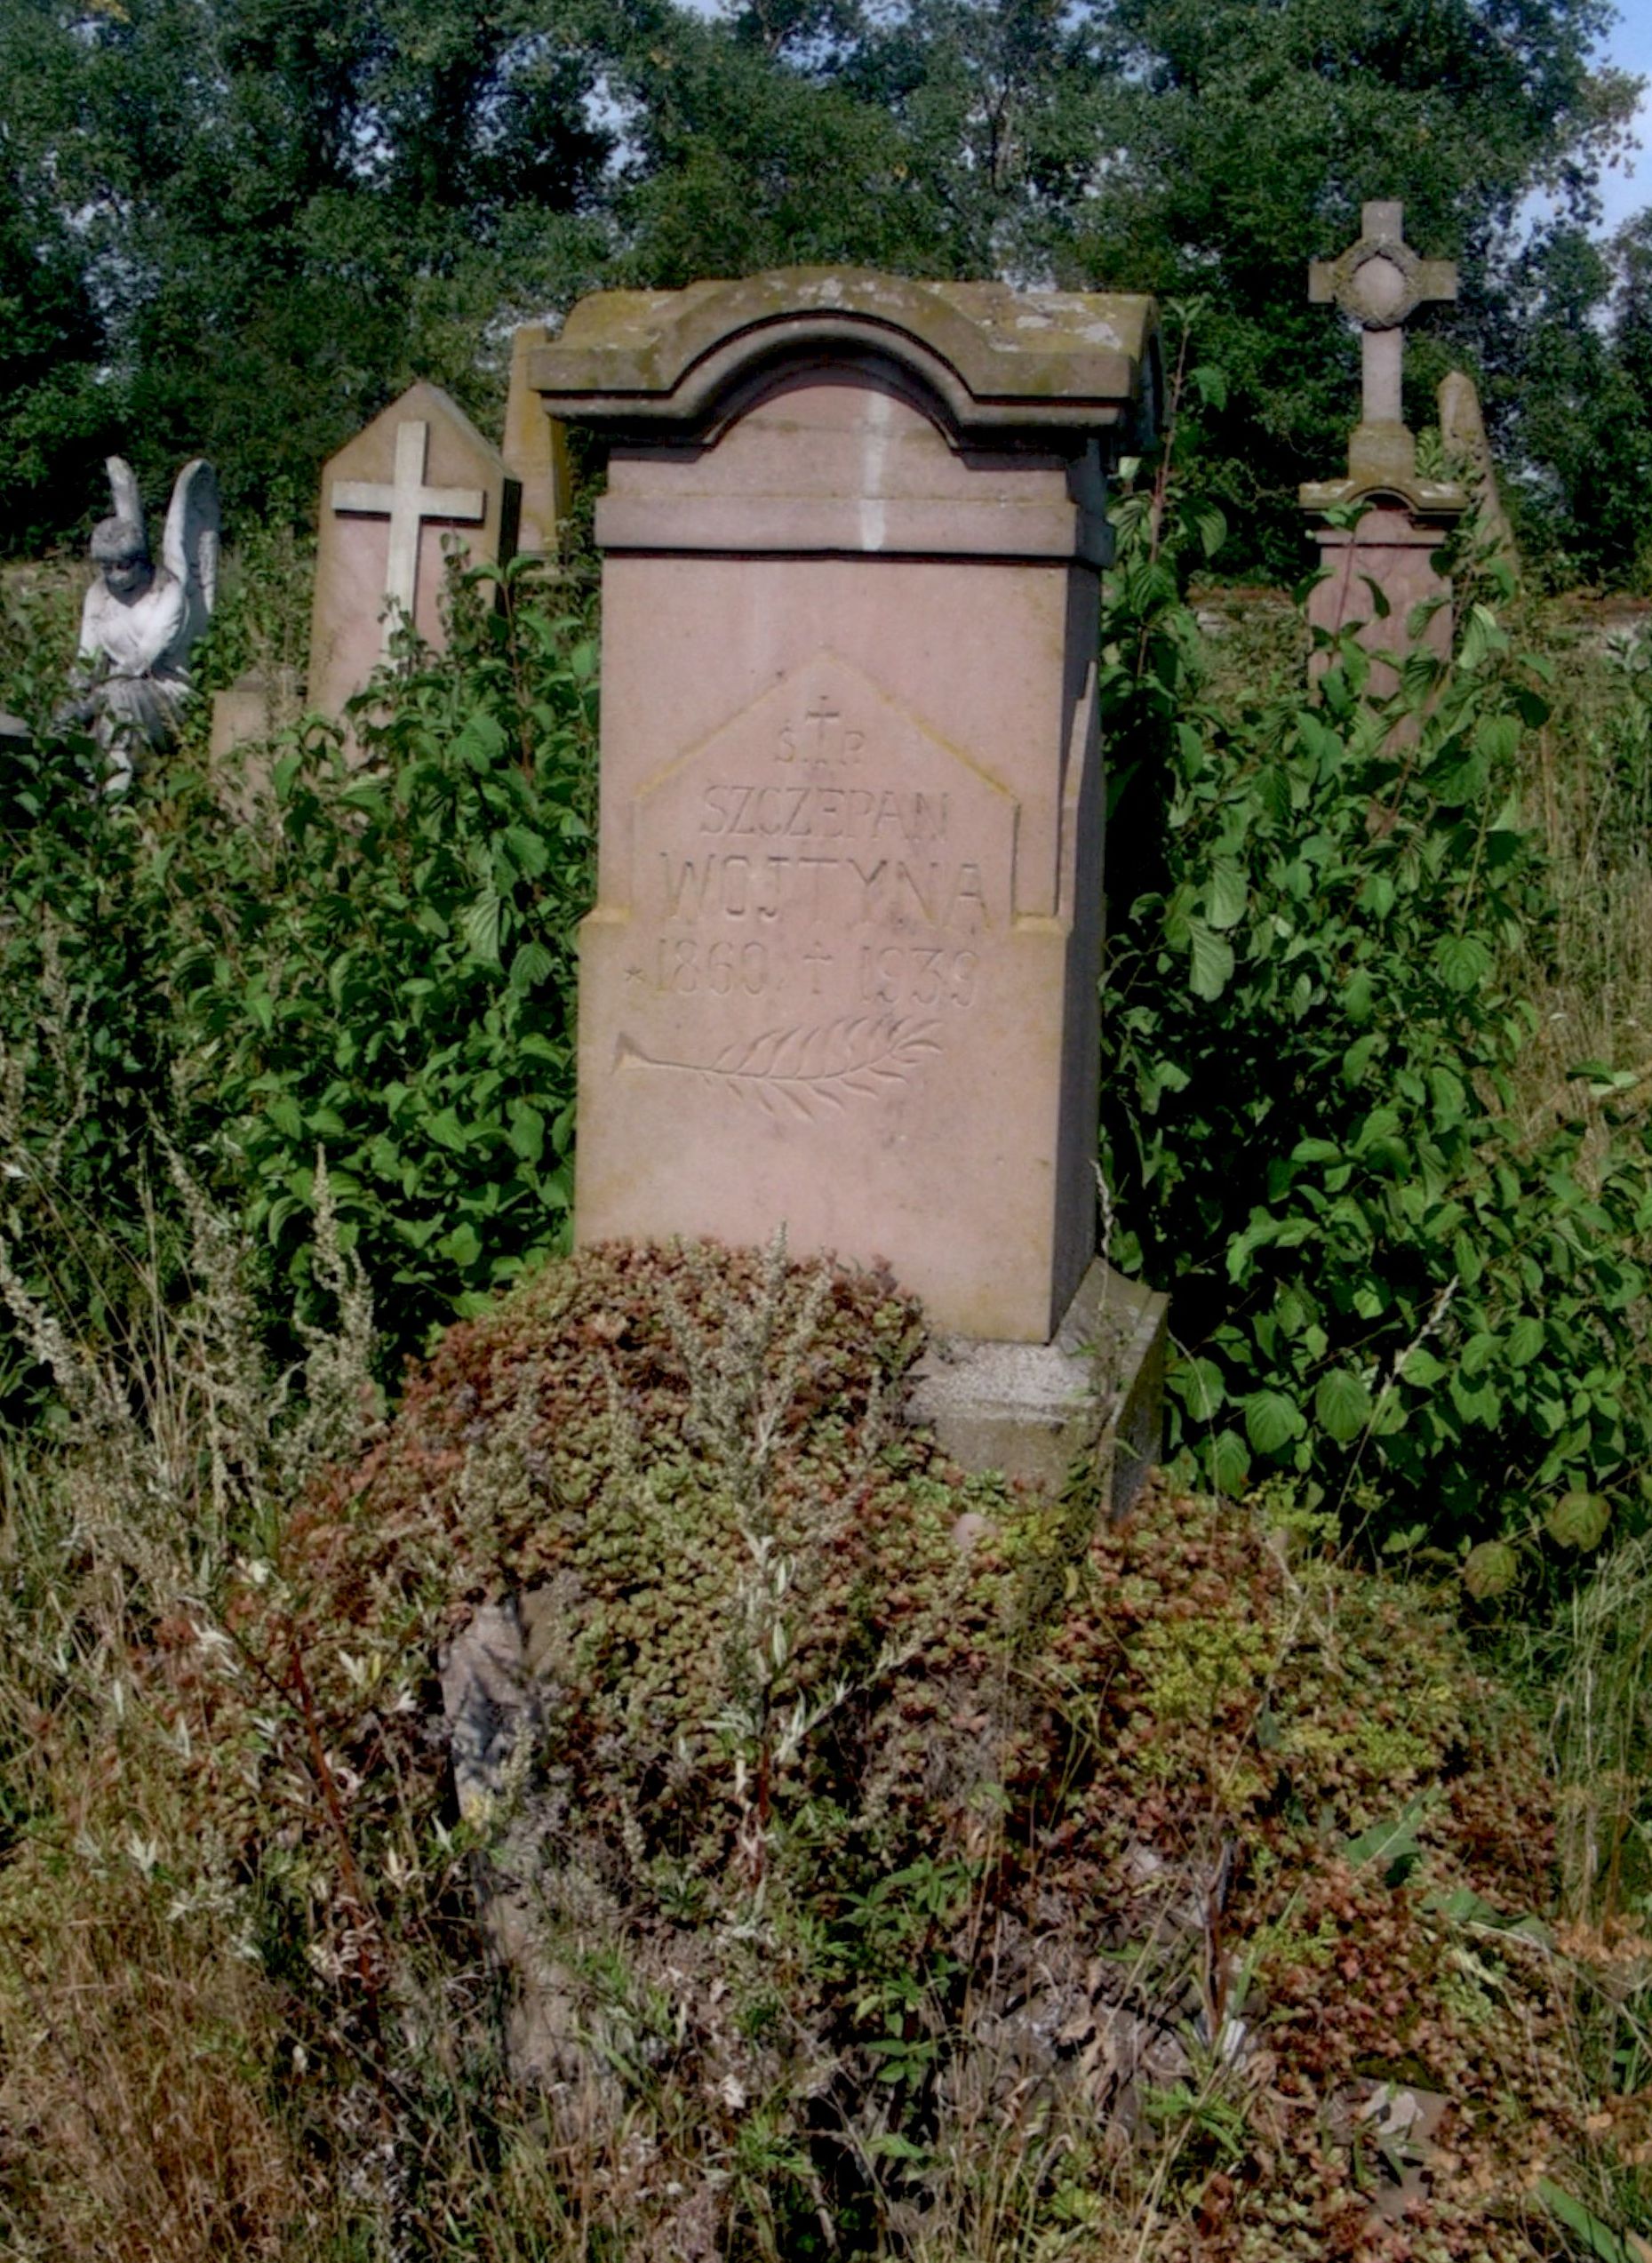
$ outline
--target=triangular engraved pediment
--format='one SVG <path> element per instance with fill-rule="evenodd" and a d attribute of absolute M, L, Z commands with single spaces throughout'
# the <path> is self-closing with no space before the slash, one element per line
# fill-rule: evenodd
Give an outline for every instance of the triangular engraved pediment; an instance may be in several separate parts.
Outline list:
<path fill-rule="evenodd" d="M 810 997 L 825 996 L 828 965 L 841 980 L 850 956 L 874 950 L 976 951 L 1012 926 L 1019 804 L 1002 783 L 828 649 L 817 653 L 652 776 L 631 798 L 626 814 L 627 908 L 663 933 L 757 940 L 764 948 L 742 964 L 807 963 Z M 863 1003 L 890 1004 L 874 969 L 864 1000 L 845 996 L 840 1012 Z M 720 960 L 716 980 L 734 979 Z"/>
<path fill-rule="evenodd" d="M 748 757 L 800 778 L 843 779 L 876 771 L 882 782 L 896 784 L 905 769 L 918 768 L 941 775 L 939 765 L 960 773 L 954 782 L 999 798 L 1008 812 L 1017 805 L 1008 789 L 976 760 L 829 647 L 823 647 L 698 741 L 666 762 L 638 788 L 636 800 L 642 803 L 686 773 L 700 774 L 707 763 Z"/>

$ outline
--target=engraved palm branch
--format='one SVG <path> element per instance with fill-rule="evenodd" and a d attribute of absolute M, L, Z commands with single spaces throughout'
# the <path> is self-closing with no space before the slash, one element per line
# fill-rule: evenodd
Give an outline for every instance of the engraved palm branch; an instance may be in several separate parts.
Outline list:
<path fill-rule="evenodd" d="M 937 1022 L 892 1015 L 842 1017 L 824 1024 L 781 1026 L 725 1046 L 708 1063 L 652 1056 L 623 1034 L 616 1043 L 616 1062 L 628 1058 L 650 1067 L 690 1074 L 742 1100 L 754 1100 L 771 1116 L 786 1108 L 811 1121 L 820 1105 L 842 1112 L 849 1096 L 870 1098 L 906 1083 L 927 1058 L 940 1052 Z"/>

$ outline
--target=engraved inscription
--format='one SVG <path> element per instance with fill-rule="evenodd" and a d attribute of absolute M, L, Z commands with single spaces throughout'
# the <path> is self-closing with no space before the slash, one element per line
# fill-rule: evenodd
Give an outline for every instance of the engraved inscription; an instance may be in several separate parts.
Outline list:
<path fill-rule="evenodd" d="M 844 663 L 823 653 L 773 689 L 637 796 L 632 868 L 638 926 L 625 967 L 625 1029 L 615 1060 L 759 1106 L 779 1124 L 898 1098 L 925 1073 L 939 1071 L 948 1030 L 979 1009 L 1011 926 L 1017 811 L 1011 796 Z"/>
<path fill-rule="evenodd" d="M 753 784 L 730 782 L 707 784 L 702 791 L 698 830 L 703 834 L 747 839 L 814 838 L 913 844 L 940 840 L 946 834 L 950 800 L 948 793 L 807 784 Z"/>
<path fill-rule="evenodd" d="M 944 948 L 862 946 L 858 956 L 858 996 L 864 1000 L 889 1005 L 910 1004 L 931 1008 L 945 1004 L 965 1008 L 974 1002 L 979 956 L 969 949 L 949 950 Z"/>
<path fill-rule="evenodd" d="M 694 939 L 661 937 L 657 945 L 656 988 L 684 996 L 703 990 L 712 996 L 727 996 L 737 991 L 747 996 L 762 996 L 772 988 L 772 971 L 766 947 L 754 941 L 738 945 L 725 940 L 703 945 Z"/>
<path fill-rule="evenodd" d="M 851 764 L 860 758 L 866 745 L 866 732 L 847 721 L 827 693 L 818 694 L 808 702 L 797 722 L 781 724 L 777 749 L 779 761 L 788 764 L 802 760 L 810 764 L 834 766 Z"/>
<path fill-rule="evenodd" d="M 982 866 L 972 860 L 807 852 L 756 857 L 720 853 L 692 856 L 665 849 L 657 852 L 658 915 L 666 921 L 695 924 L 704 919 L 771 924 L 794 908 L 810 923 L 918 924 L 977 935 L 1002 923 L 1002 905 L 995 919 Z"/>
<path fill-rule="evenodd" d="M 874 1099 L 889 1087 L 905 1085 L 926 1057 L 940 1052 L 934 1022 L 892 1016 L 844 1016 L 828 1023 L 765 1029 L 752 1040 L 735 1040 L 706 1062 L 650 1053 L 626 1035 L 616 1039 L 616 1065 L 629 1062 L 649 1068 L 689 1074 L 743 1100 L 753 1100 L 770 1116 L 786 1112 L 812 1119 L 822 1108 L 841 1113 L 853 1099 Z"/>

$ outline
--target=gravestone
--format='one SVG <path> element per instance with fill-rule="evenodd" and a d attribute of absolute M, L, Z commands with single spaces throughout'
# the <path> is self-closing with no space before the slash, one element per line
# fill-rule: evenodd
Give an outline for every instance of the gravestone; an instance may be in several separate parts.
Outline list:
<path fill-rule="evenodd" d="M 1097 1270 L 1095 1179 L 1102 797 L 1096 703 L 1098 572 L 1108 553 L 1105 474 L 1111 457 L 1151 437 L 1159 382 L 1151 300 L 919 283 L 850 271 L 800 269 L 668 292 L 612 292 L 586 300 L 529 366 L 546 410 L 610 437 L 610 481 L 595 526 L 603 561 L 603 697 L 598 903 L 582 930 L 577 1237 L 766 1239 L 784 1223 L 793 1248 L 888 1264 L 951 1343 L 936 1386 L 971 1458 L 1015 1466 L 1026 1435 L 1043 1440 L 1039 1475 L 1074 1442 L 1074 1377 L 1100 1338 L 1137 1341 L 1134 1373 L 1156 1359 L 1160 1304 Z M 1033 1372 L 1075 1305 L 1081 1318 Z"/>
<path fill-rule="evenodd" d="M 1518 574 L 1520 558 L 1513 530 L 1501 498 L 1496 473 L 1477 388 L 1472 378 L 1464 372 L 1452 372 L 1441 380 L 1437 395 L 1439 427 L 1442 451 L 1448 463 L 1459 471 L 1470 496 L 1475 543 Z"/>
<path fill-rule="evenodd" d="M 410 619 L 421 637 L 438 649 L 445 638 L 440 610 L 445 548 L 456 547 L 467 564 L 502 562 L 512 555 L 520 492 L 501 456 L 442 389 L 421 381 L 413 385 L 327 462 L 323 474 L 308 684 L 308 705 L 324 714 L 338 715 L 386 656 L 397 624 Z"/>
<path fill-rule="evenodd" d="M 1435 554 L 1469 504 L 1468 492 L 1456 483 L 1424 478 L 1417 472 L 1416 442 L 1402 418 L 1403 325 L 1420 306 L 1456 298 L 1456 269 L 1450 262 L 1421 259 L 1403 239 L 1403 206 L 1377 200 L 1362 205 L 1361 237 L 1334 261 L 1310 264 L 1309 298 L 1314 303 L 1333 303 L 1361 325 L 1362 351 L 1361 419 L 1350 435 L 1347 473 L 1340 479 L 1304 484 L 1298 492 L 1328 572 L 1310 595 L 1309 623 L 1335 636 L 1352 625 L 1369 649 L 1403 652 L 1411 641 L 1407 623 L 1413 606 L 1431 603 L 1437 606 L 1420 641 L 1442 660 L 1449 655 L 1451 634 L 1450 584 L 1438 571 Z M 1326 510 L 1358 503 L 1368 507 L 1352 529 L 1325 523 Z M 1378 666 L 1370 687 L 1378 697 L 1393 688 L 1393 669 Z M 1371 595 L 1373 583 L 1388 604 L 1385 618 Z M 1321 674 L 1328 659 L 1319 652 L 1311 667 Z"/>
<path fill-rule="evenodd" d="M 558 525 L 567 516 L 570 505 L 571 469 L 565 432 L 561 421 L 547 416 L 531 382 L 530 370 L 532 356 L 550 340 L 545 324 L 522 324 L 515 331 L 502 453 L 506 467 L 521 489 L 516 552 L 528 556 L 550 557 L 558 550 Z"/>

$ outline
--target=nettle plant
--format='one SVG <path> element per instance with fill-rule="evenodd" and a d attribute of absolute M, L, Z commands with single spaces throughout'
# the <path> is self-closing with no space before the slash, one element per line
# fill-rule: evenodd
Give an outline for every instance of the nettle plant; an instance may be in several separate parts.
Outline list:
<path fill-rule="evenodd" d="M 1489 606 L 1469 605 L 1451 664 L 1413 652 L 1392 699 L 1368 702 L 1369 659 L 1345 633 L 1318 690 L 1220 712 L 1198 691 L 1197 631 L 1177 591 L 1176 553 L 1208 531 L 1160 493 L 1129 497 L 1121 508 L 1122 563 L 1110 587 L 1104 680 L 1112 740 L 1139 764 L 1135 798 L 1153 802 L 1147 887 L 1114 904 L 1105 988 L 1104 1171 L 1119 1212 L 1113 1258 L 1172 1290 L 1179 1352 L 1169 1372 L 1170 1442 L 1229 1493 L 1280 1473 L 1393 1547 L 1448 1547 L 1480 1595 L 1512 1584 L 1528 1543 L 1592 1547 L 1616 1507 L 1621 1525 L 1644 1520 L 1652 1407 L 1642 1341 L 1643 1252 L 1652 1220 L 1652 1179 L 1642 1141 L 1614 1131 L 1610 1067 L 1584 1066 L 1593 1105 L 1579 1106 L 1575 1085 L 1527 1116 L 1516 1106 L 1517 1068 L 1536 1022 L 1528 991 L 1547 952 L 1552 912 L 1536 839 L 1521 824 L 1514 779 L 1522 729 L 1542 723 L 1541 663 L 1518 660 Z"/>
<path fill-rule="evenodd" d="M 325 1156 L 341 1245 L 371 1278 L 387 1367 L 568 1238 L 573 1109 L 573 932 L 588 900 L 595 772 L 595 646 L 585 626 L 525 564 L 507 570 L 499 596 L 483 574 L 455 579 L 448 650 L 436 655 L 409 640 L 355 716 L 353 756 L 335 726 L 312 716 L 272 750 L 275 807 L 253 796 L 243 815 L 204 757 L 204 706 L 179 749 L 124 796 L 100 796 L 91 742 L 52 735 L 50 674 L 12 665 L 25 639 L 0 637 L 0 689 L 37 718 L 37 748 L 8 756 L 0 792 L 0 1240 L 25 1281 L 92 1347 L 125 1347 L 141 1365 L 146 1283 L 172 1294 L 188 1229 L 172 1191 L 174 1154 L 259 1237 L 267 1269 L 259 1300 L 284 1354 L 327 1312 L 328 1295 L 311 1275 L 319 1156 Z M 51 1401 L 51 1383 L 18 1334 L 0 1319 L 0 1422 L 28 1422 Z"/>
<path fill-rule="evenodd" d="M 554 617 L 529 566 L 507 568 L 496 606 L 491 572 L 458 576 L 452 586 L 450 648 L 439 656 L 410 645 L 401 672 L 358 701 L 352 720 L 364 761 L 314 718 L 275 767 L 280 831 L 223 868 L 177 868 L 174 890 L 196 893 L 179 923 L 196 936 L 177 972 L 247 1189 L 248 1222 L 268 1243 L 302 1310 L 306 1309 L 316 1152 L 325 1152 L 342 1246 L 364 1262 L 390 1342 L 412 1349 L 434 1323 L 480 1308 L 489 1294 L 568 1237 L 573 1124 L 574 927 L 588 900 L 595 776 L 596 647 L 578 619 Z"/>

